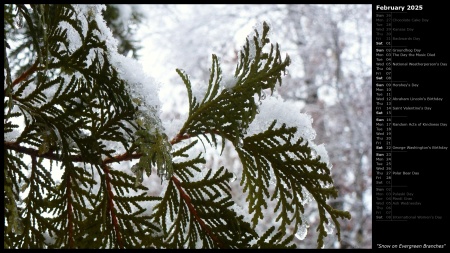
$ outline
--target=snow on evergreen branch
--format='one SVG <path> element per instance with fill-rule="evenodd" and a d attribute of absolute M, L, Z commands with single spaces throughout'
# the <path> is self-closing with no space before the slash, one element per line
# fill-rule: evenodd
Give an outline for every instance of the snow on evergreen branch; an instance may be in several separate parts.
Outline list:
<path fill-rule="evenodd" d="M 269 25 L 264 22 L 248 37 L 240 53 L 234 76 L 224 80 L 218 56 L 213 55 L 210 77 L 203 93 L 192 87 L 189 76 L 183 70 L 176 70 L 186 86 L 189 102 L 189 116 L 174 138 L 169 140 L 160 118 L 159 84 L 145 74 L 139 62 L 118 54 L 118 42 L 104 20 L 105 5 L 18 5 L 19 18 L 24 19 L 31 39 L 16 47 L 36 59 L 27 63 L 22 72 L 14 79 L 9 65 L 4 69 L 8 77 L 5 83 L 5 148 L 5 247 L 20 248 L 92 248 L 200 248 L 291 248 L 294 235 L 287 233 L 289 225 L 303 232 L 307 225 L 303 215 L 305 206 L 314 200 L 319 209 L 318 242 L 320 248 L 333 223 L 340 234 L 338 218 L 350 218 L 350 214 L 327 205 L 327 199 L 338 196 L 331 177 L 331 165 L 324 146 L 314 144 L 315 133 L 310 116 L 300 113 L 300 108 L 276 97 L 267 97 L 266 92 L 273 93 L 290 63 L 289 56 L 281 57 L 279 45 L 269 43 Z M 232 198 L 230 182 L 236 177 L 224 167 L 208 168 L 203 154 L 193 148 L 199 140 L 224 149 L 227 140 L 234 145 L 243 166 L 241 184 L 248 195 L 249 217 L 245 217 Z M 279 225 L 271 227 L 260 236 L 255 228 L 270 200 L 277 202 L 274 212 Z M 160 185 L 163 189 L 160 196 L 149 196 L 144 174 L 150 176 L 153 170 L 166 181 Z M 52 175 L 52 165 L 63 171 L 61 178 L 55 181 Z M 23 130 L 12 120 L 17 118 L 23 119 Z M 121 162 L 139 160 L 128 168 Z M 292 118 L 293 109 L 299 114 Z"/>

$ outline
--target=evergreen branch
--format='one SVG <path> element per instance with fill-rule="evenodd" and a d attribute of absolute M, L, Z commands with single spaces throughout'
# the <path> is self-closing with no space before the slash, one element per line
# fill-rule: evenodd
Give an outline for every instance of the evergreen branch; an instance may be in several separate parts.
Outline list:
<path fill-rule="evenodd" d="M 221 87 L 222 73 L 217 56 L 212 55 L 212 66 L 210 70 L 210 77 L 207 89 L 201 103 L 197 103 L 192 95 L 191 84 L 187 75 L 180 70 L 176 70 L 185 84 L 188 91 L 190 108 L 188 118 L 179 133 L 180 137 L 185 135 L 192 136 L 201 133 L 211 133 L 212 144 L 217 146 L 216 133 L 222 137 L 222 145 L 227 138 L 237 147 L 241 141 L 243 134 L 253 120 L 258 110 L 258 106 L 255 100 L 255 95 L 261 96 L 264 89 L 271 89 L 272 92 L 278 82 L 281 86 L 281 74 L 290 63 L 290 59 L 288 55 L 282 60 L 278 46 L 274 47 L 271 43 L 269 52 L 264 52 L 264 46 L 270 42 L 267 36 L 270 27 L 264 22 L 263 27 L 262 36 L 255 28 L 255 34 L 251 40 L 247 39 L 246 44 L 240 54 L 240 60 L 236 68 L 234 79 L 236 81 L 233 86 Z M 207 140 L 211 145 L 211 140 Z"/>
<path fill-rule="evenodd" d="M 252 247 L 252 248 L 263 249 L 273 249 L 277 248 L 282 249 L 290 249 L 288 248 L 294 249 L 296 245 L 292 243 L 292 242 L 294 235 L 294 233 L 283 240 L 283 233 L 279 231 L 274 233 L 274 232 L 276 228 L 273 226 L 268 228 L 264 234 L 260 236 L 257 242 Z"/>
<path fill-rule="evenodd" d="M 258 112 L 258 96 L 261 101 L 265 89 L 274 90 L 290 62 L 289 55 L 282 59 L 278 44 L 269 46 L 267 51 L 269 25 L 263 23 L 262 32 L 255 29 L 254 35 L 246 40 L 231 83 L 224 84 L 218 57 L 213 54 L 207 90 L 201 99 L 193 95 L 189 76 L 181 70 L 176 70 L 186 86 L 189 102 L 188 119 L 175 137 L 168 141 L 154 107 L 146 105 L 142 96 L 133 94 L 134 80 L 128 83 L 128 74 L 117 62 L 114 44 L 102 22 L 102 8 L 65 5 L 18 5 L 17 10 L 20 19 L 26 22 L 24 40 L 5 57 L 6 71 L 5 108 L 9 107 L 5 119 L 5 133 L 11 133 L 19 127 L 8 119 L 23 117 L 26 125 L 16 141 L 4 141 L 5 166 L 4 170 L 5 214 L 5 247 L 65 247 L 72 248 L 95 247 L 198 247 L 201 243 L 204 248 L 289 247 L 294 235 L 286 235 L 286 228 L 292 224 L 296 228 L 301 225 L 305 201 L 310 195 L 316 200 L 319 211 L 318 242 L 320 248 L 327 233 L 325 225 L 331 222 L 336 224 L 338 239 L 340 235 L 339 218 L 350 218 L 350 214 L 333 208 L 326 203 L 328 198 L 337 196 L 337 191 L 333 188 L 329 168 L 312 154 L 310 146 L 301 139 L 295 142 L 291 135 L 298 129 L 285 127 L 275 128 L 275 122 L 264 133 L 244 138 L 247 129 Z M 174 144 L 196 137 L 216 146 L 222 140 L 222 152 L 227 138 L 234 144 L 244 167 L 241 183 L 249 194 L 247 199 L 253 227 L 234 211 L 230 185 L 232 174 L 222 167 L 214 172 L 210 169 L 197 180 L 206 161 L 200 154 L 192 159 L 187 151 L 194 147 L 196 140 L 175 151 L 170 150 Z M 253 228 L 263 216 L 262 209 L 268 207 L 266 199 L 270 197 L 279 200 L 274 210 L 280 214 L 275 219 L 282 222 L 277 231 L 272 226 L 260 237 Z M 146 187 L 140 184 L 144 170 L 149 175 L 155 166 L 160 178 L 169 180 L 163 197 L 147 196 Z M 135 177 L 119 169 L 115 170 L 109 165 L 135 159 L 140 159 L 131 169 Z M 56 184 L 52 178 L 52 165 L 54 161 L 64 172 L 61 183 Z M 11 60 L 7 58 L 20 53 L 38 59 L 29 67 L 32 61 Z M 14 41 L 22 31 L 12 35 L 5 30 L 4 51 L 10 47 L 6 37 Z M 12 82 L 10 65 L 18 65 L 15 73 L 23 73 Z M 140 204 L 149 201 L 159 201 L 153 209 Z M 274 193 L 270 194 L 268 188 L 272 179 L 276 180 Z M 31 167 L 22 161 L 23 154 L 31 157 Z M 20 192 L 30 189 L 23 203 Z M 178 163 L 172 163 L 174 157 L 188 159 Z M 44 166 L 44 159 L 50 160 L 50 169 Z M 8 23 L 12 24 L 13 13 L 9 11 Z M 44 216 L 49 209 L 51 217 Z M 143 215 L 147 210 L 152 215 Z"/>
<path fill-rule="evenodd" d="M 28 30 L 31 35 L 31 37 L 32 43 L 35 48 L 35 52 L 37 55 L 39 60 L 42 58 L 41 53 L 40 46 L 38 41 L 40 37 L 38 33 L 38 29 L 34 23 L 32 19 L 33 10 L 30 14 L 30 12 L 26 6 L 22 4 L 18 4 L 17 6 L 19 11 L 22 15 L 22 16 L 25 20 L 28 26 Z"/>
<path fill-rule="evenodd" d="M 195 110 L 198 106 L 198 102 L 197 104 L 196 99 L 192 94 L 192 86 L 189 79 L 188 75 L 182 70 L 178 69 L 176 69 L 176 71 L 183 81 L 186 86 L 187 92 L 188 92 L 189 108 L 189 115 L 191 114 L 193 110 Z"/>
<path fill-rule="evenodd" d="M 338 196 L 335 188 L 331 186 L 332 181 L 330 171 L 326 164 L 320 161 L 320 157 L 314 157 L 310 146 L 301 137 L 295 142 L 292 137 L 298 129 L 294 128 L 287 128 L 284 124 L 279 128 L 275 128 L 275 120 L 265 132 L 244 138 L 244 146 L 237 149 L 244 168 L 241 184 L 244 184 L 244 191 L 249 191 L 249 197 L 250 213 L 254 213 L 253 220 L 253 226 L 262 216 L 262 206 L 266 207 L 265 199 L 260 195 L 267 195 L 269 192 L 261 192 L 261 188 L 267 190 L 270 178 L 275 186 L 271 199 L 278 199 L 275 209 L 278 213 L 277 220 L 281 220 L 280 231 L 286 231 L 286 226 L 293 223 L 296 229 L 304 223 L 302 216 L 304 205 L 309 202 L 309 194 L 314 198 L 319 209 L 320 219 L 318 241 L 319 249 L 323 244 L 323 239 L 327 234 L 324 228 L 324 224 L 329 222 L 326 214 L 330 215 L 332 222 L 338 224 L 336 218 L 345 218 L 350 219 L 350 213 L 332 209 L 326 202 L 328 198 Z M 337 224 L 337 234 L 340 235 L 340 228 Z"/>
<path fill-rule="evenodd" d="M 109 168 L 106 164 L 116 161 L 112 158 L 106 158 L 104 162 L 105 180 L 106 180 L 108 200 L 108 211 L 112 218 L 113 225 L 115 230 L 117 241 L 119 244 L 120 248 L 124 248 L 123 243 L 121 236 L 117 219 L 114 209 L 113 199 L 114 195 L 111 189 L 111 180 L 109 176 L 110 173 Z M 72 248 L 75 246 L 75 242 L 74 237 L 75 237 L 74 224 L 73 202 L 72 193 L 72 176 L 68 175 L 66 184 L 67 186 L 66 198 L 67 200 L 67 215 L 68 225 L 67 229 L 68 237 L 68 247 Z M 26 154 L 31 155 L 33 163 L 33 169 L 35 166 L 35 162 L 37 157 L 50 159 L 64 162 L 67 157 L 61 157 L 54 154 L 53 153 L 39 154 L 39 151 L 21 146 L 16 143 L 12 142 L 5 142 L 5 147 L 12 150 Z M 126 160 L 139 157 L 135 155 L 128 156 L 128 154 L 122 154 L 124 155 L 119 155 L 117 160 Z M 82 156 L 73 156 L 69 159 L 73 162 L 83 162 Z"/>
<path fill-rule="evenodd" d="M 4 108 L 8 108 L 7 112 L 4 118 L 4 125 L 5 125 L 4 129 L 10 129 L 11 123 L 7 121 L 13 116 L 12 111 L 13 107 L 12 94 L 12 87 L 13 87 L 11 79 L 11 72 L 8 55 L 7 52 L 7 48 L 11 48 L 7 42 L 6 37 L 6 30 L 4 30 L 4 68 L 6 72 L 6 77 L 4 81 L 5 81 L 6 87 L 4 90 L 4 94 L 5 98 L 8 97 L 8 100 L 4 99 Z"/>
<path fill-rule="evenodd" d="M 191 201 L 191 199 L 186 193 L 183 189 L 179 180 L 174 176 L 172 176 L 171 179 L 173 181 L 177 188 L 180 194 L 180 196 L 184 201 L 186 205 L 187 205 L 190 212 L 195 218 L 202 228 L 217 244 L 220 248 L 227 248 L 215 234 L 213 234 L 209 226 L 205 224 L 205 223 L 199 216 L 196 210 Z"/>
<path fill-rule="evenodd" d="M 68 240 L 69 240 L 68 244 L 69 248 L 73 248 L 75 247 L 74 236 L 74 231 L 73 227 L 74 221 L 72 198 L 72 179 L 70 173 L 67 177 L 67 197 L 66 195 L 67 203 L 67 208 L 68 212 L 67 213 L 68 233 Z"/>
<path fill-rule="evenodd" d="M 9 96 L 10 92 L 9 93 L 5 92 L 9 89 L 10 91 L 12 87 L 11 86 L 12 81 L 11 80 L 11 71 L 8 54 L 7 49 L 10 49 L 10 46 L 6 39 L 7 35 L 6 29 L 4 29 L 4 67 L 6 70 L 6 75 L 5 82 L 7 87 L 4 90 L 4 94 Z"/>
<path fill-rule="evenodd" d="M 54 194 L 54 182 L 51 177 L 50 173 L 35 157 L 31 157 L 31 166 L 29 167 L 23 163 L 21 153 L 16 156 L 11 155 L 15 152 L 5 151 L 4 183 L 5 195 L 5 222 L 7 220 L 7 226 L 5 225 L 5 232 L 11 239 L 10 243 L 13 247 L 40 248 L 45 247 L 46 243 L 41 231 L 53 230 L 53 227 L 42 214 L 48 210 L 44 197 L 45 194 L 50 195 Z M 22 200 L 19 194 L 27 189 L 29 190 L 25 198 Z M 22 173 L 26 168 L 29 172 L 29 177 Z M 15 179 L 15 182 L 11 181 L 11 177 Z"/>
<path fill-rule="evenodd" d="M 111 180 L 109 174 L 110 176 L 110 167 L 106 166 L 102 166 L 104 173 L 105 171 L 105 175 L 108 197 L 108 212 L 110 213 L 112 220 L 116 236 L 116 238 L 120 248 L 124 248 L 119 227 L 119 226 L 115 212 L 114 204 L 113 199 L 114 199 L 114 195 L 111 188 Z"/>
<path fill-rule="evenodd" d="M 211 229 L 211 232 L 217 236 L 225 247 L 230 248 L 245 248 L 249 246 L 251 240 L 258 237 L 256 233 L 251 227 L 250 224 L 244 221 L 242 216 L 237 215 L 230 207 L 234 205 L 230 192 L 231 190 L 229 185 L 230 179 L 234 176 L 222 167 L 213 174 L 211 169 L 208 171 L 201 181 L 184 181 L 180 185 L 191 198 L 191 203 L 196 207 L 197 213 L 201 219 L 205 221 Z M 180 164 L 181 168 L 177 169 L 176 174 L 189 168 Z M 208 245 L 202 247 L 212 247 Z"/>
<path fill-rule="evenodd" d="M 199 156 L 190 160 L 174 164 L 174 174 L 169 180 L 165 194 L 162 200 L 156 207 L 153 217 L 162 221 L 163 231 L 169 231 L 166 240 L 172 245 L 176 247 L 184 247 L 187 245 L 190 247 L 197 247 L 197 243 L 200 239 L 204 248 L 236 248 L 247 247 L 251 239 L 257 236 L 248 223 L 244 222 L 242 216 L 237 216 L 235 212 L 229 208 L 234 204 L 231 200 L 230 189 L 228 183 L 233 174 L 227 172 L 222 166 L 216 173 L 212 174 L 212 170 L 208 170 L 204 178 L 198 181 L 191 181 L 194 172 L 200 173 L 201 169 L 195 164 L 204 164 L 206 161 Z M 189 149 L 185 147 L 175 151 L 174 156 L 179 157 L 188 157 L 184 153 Z M 192 143 L 186 147 L 193 147 Z M 166 223 L 171 224 L 169 229 Z M 182 183 L 179 178 L 183 179 Z M 230 232 L 237 231 L 237 233 Z"/>
<path fill-rule="evenodd" d="M 204 97 L 201 103 L 200 102 L 201 105 L 208 101 L 212 101 L 217 95 L 219 90 L 219 85 L 222 79 L 222 70 L 221 70 L 217 56 L 213 54 L 212 57 L 212 69 L 210 69 L 210 76 L 208 88 Z"/>
<path fill-rule="evenodd" d="M 5 241 L 13 247 L 17 242 L 17 238 L 13 233 L 17 233 L 18 235 L 23 234 L 24 226 L 20 214 L 20 209 L 18 206 L 18 202 L 20 203 L 19 193 L 21 188 L 20 182 L 24 182 L 29 184 L 29 180 L 27 180 L 27 176 L 23 174 L 22 169 L 27 167 L 24 163 L 20 157 L 14 155 L 14 152 L 8 151 L 5 150 L 4 165 L 4 216 L 8 223 L 8 226 L 5 225 L 5 238 L 9 239 Z M 6 236 L 7 233 L 9 237 Z"/>

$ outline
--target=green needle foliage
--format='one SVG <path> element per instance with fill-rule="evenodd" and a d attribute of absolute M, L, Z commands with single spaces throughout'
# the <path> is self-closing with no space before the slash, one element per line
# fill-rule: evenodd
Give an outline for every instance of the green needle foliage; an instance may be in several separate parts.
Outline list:
<path fill-rule="evenodd" d="M 245 134 L 259 112 L 259 104 L 265 95 L 264 90 L 274 91 L 281 84 L 283 74 L 290 63 L 289 57 L 282 58 L 278 45 L 270 44 L 269 27 L 266 23 L 249 38 L 241 51 L 231 85 L 224 86 L 223 76 L 218 57 L 213 55 L 209 81 L 203 98 L 194 96 L 189 76 L 181 70 L 177 70 L 188 91 L 189 115 L 178 134 L 171 139 L 166 134 L 157 113 L 158 107 L 146 98 L 154 95 L 134 92 L 147 84 L 138 82 L 124 74 L 125 57 L 119 54 L 131 49 L 115 47 L 102 15 L 103 6 L 51 5 L 18 5 L 4 5 L 4 210 L 4 248 L 293 248 L 294 235 L 288 232 L 291 226 L 295 231 L 307 226 L 303 216 L 305 205 L 312 201 L 318 206 L 319 216 L 317 247 L 321 248 L 327 235 L 326 226 L 334 223 L 338 239 L 340 234 L 339 219 L 350 219 L 350 214 L 327 205 L 328 199 L 337 197 L 328 165 L 322 161 L 308 142 L 298 135 L 297 126 L 278 125 L 275 119 L 265 131 L 252 135 Z M 220 147 L 222 153 L 227 140 L 234 145 L 243 166 L 240 184 L 247 195 L 248 213 L 244 216 L 232 198 L 230 184 L 235 176 L 224 167 L 208 169 L 202 153 L 196 153 L 194 146 L 200 141 L 205 146 Z M 276 201 L 275 213 L 278 226 L 271 226 L 260 235 L 255 228 L 262 219 L 269 200 Z M 143 181 L 154 169 L 163 181 L 161 196 L 150 196 Z M 51 174 L 56 170 L 62 171 L 61 179 L 55 179 Z M 131 169 L 126 169 L 126 161 L 135 161 Z M 275 190 L 268 191 L 271 184 Z"/>

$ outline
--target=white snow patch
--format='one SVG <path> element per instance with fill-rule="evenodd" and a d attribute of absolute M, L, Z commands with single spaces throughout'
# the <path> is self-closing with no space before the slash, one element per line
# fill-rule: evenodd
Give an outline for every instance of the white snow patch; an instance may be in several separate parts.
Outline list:
<path fill-rule="evenodd" d="M 312 122 L 313 120 L 310 115 L 300 112 L 301 108 L 301 105 L 295 102 L 287 101 L 278 96 L 271 96 L 264 100 L 263 101 L 259 108 L 260 112 L 249 126 L 246 136 L 251 136 L 263 132 L 268 129 L 273 120 L 277 120 L 275 127 L 280 127 L 284 123 L 288 127 L 297 127 L 297 132 L 295 137 L 301 137 L 308 141 L 312 140 L 316 137 L 316 133 L 312 126 Z"/>
<path fill-rule="evenodd" d="M 253 122 L 249 126 L 246 136 L 251 136 L 266 131 L 274 120 L 277 120 L 275 128 L 281 127 L 283 123 L 288 127 L 296 127 L 297 131 L 294 135 L 294 139 L 296 140 L 300 137 L 307 141 L 308 141 L 309 147 L 313 149 L 316 153 L 316 155 L 321 155 L 321 161 L 325 163 L 330 167 L 331 166 L 328 154 L 325 148 L 324 144 L 317 145 L 312 141 L 316 138 L 316 133 L 312 126 L 313 119 L 309 114 L 301 113 L 302 104 L 291 101 L 286 101 L 276 94 L 263 100 L 261 105 L 259 107 L 260 112 L 256 116 Z"/>

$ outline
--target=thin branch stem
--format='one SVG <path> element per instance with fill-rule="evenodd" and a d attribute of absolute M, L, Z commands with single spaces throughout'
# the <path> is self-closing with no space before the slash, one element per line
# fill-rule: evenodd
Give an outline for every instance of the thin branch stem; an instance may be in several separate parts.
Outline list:
<path fill-rule="evenodd" d="M 8 149 L 34 157 L 38 157 L 58 161 L 62 161 L 62 158 L 57 154 L 49 152 L 43 154 L 39 154 L 38 150 L 32 148 L 28 148 L 23 146 L 16 142 L 4 142 L 4 149 Z M 136 153 L 131 153 L 125 152 L 125 153 L 117 155 L 113 157 L 108 157 L 103 160 L 102 164 L 105 165 L 111 163 L 124 161 L 142 158 L 142 154 Z M 173 138 L 170 142 L 171 145 L 175 144 L 183 140 L 191 138 L 196 136 L 187 134 L 181 135 L 179 134 Z M 85 162 L 85 159 L 80 155 L 71 155 L 71 162 Z"/>
<path fill-rule="evenodd" d="M 64 160 L 57 154 L 49 152 L 43 154 L 39 154 L 38 150 L 36 150 L 32 148 L 28 148 L 20 145 L 19 143 L 15 142 L 4 142 L 4 149 L 8 149 L 13 150 L 20 153 L 26 154 L 32 157 L 36 157 L 48 159 L 51 160 L 60 161 Z M 80 155 L 74 155 L 72 156 L 71 157 L 71 161 L 74 162 L 83 162 L 83 157 Z"/>
<path fill-rule="evenodd" d="M 13 81 L 11 87 L 13 87 L 24 80 L 30 75 L 35 72 L 38 68 L 38 61 L 36 61 L 32 66 L 16 79 Z"/>
<path fill-rule="evenodd" d="M 191 138 L 192 136 L 188 134 L 177 134 L 170 142 L 171 145 L 173 145 L 183 140 Z"/>

